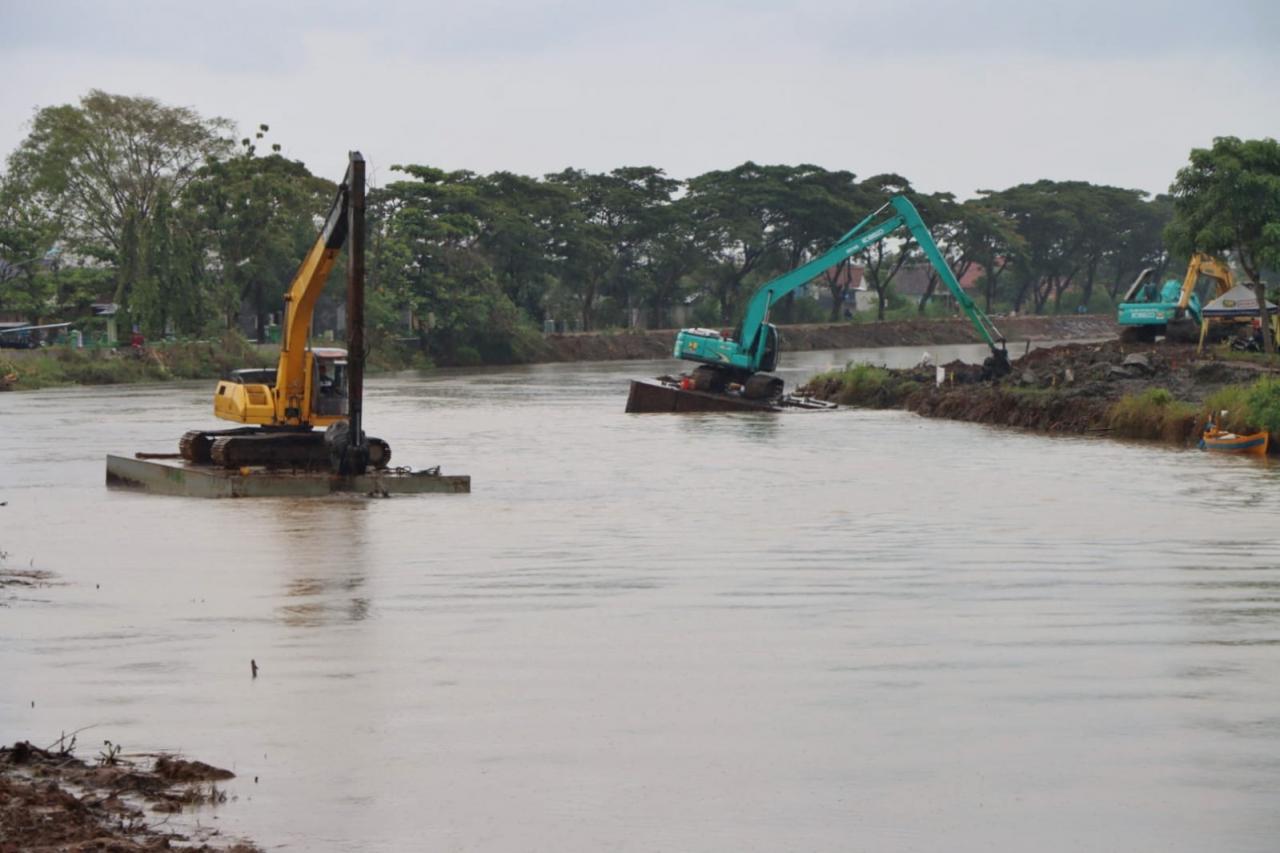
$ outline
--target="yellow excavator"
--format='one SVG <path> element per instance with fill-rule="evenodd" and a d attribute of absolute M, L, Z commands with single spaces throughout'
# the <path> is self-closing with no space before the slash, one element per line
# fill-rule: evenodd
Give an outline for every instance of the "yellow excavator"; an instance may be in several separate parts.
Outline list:
<path fill-rule="evenodd" d="M 189 462 L 231 468 L 254 466 L 325 468 L 346 472 L 348 447 L 356 447 L 361 462 L 376 468 L 386 468 L 392 452 L 382 439 L 364 437 L 359 428 L 363 359 L 353 372 L 346 349 L 312 347 L 308 341 L 316 302 L 350 231 L 363 229 L 364 195 L 364 160 L 358 152 L 352 152 L 350 165 L 319 235 L 299 267 L 285 295 L 283 334 L 277 368 L 238 369 L 218 383 L 214 396 L 214 413 L 218 418 L 251 426 L 221 430 L 194 430 L 186 433 L 179 442 L 180 455 Z M 363 255 L 360 251 L 358 311 L 347 311 L 353 351 L 363 346 Z M 351 441 L 350 431 L 357 430 L 358 441 Z"/>
<path fill-rule="evenodd" d="M 1118 321 L 1123 339 L 1137 341 L 1152 341 L 1159 335 L 1188 342 L 1195 340 L 1200 330 L 1202 302 L 1194 291 L 1201 276 L 1213 279 L 1216 289 L 1214 298 L 1228 292 L 1234 284 L 1228 264 L 1212 255 L 1197 253 L 1191 256 L 1182 284 L 1172 278 L 1157 288 L 1153 268 L 1144 269 L 1134 281 L 1121 300 L 1118 312 Z"/>

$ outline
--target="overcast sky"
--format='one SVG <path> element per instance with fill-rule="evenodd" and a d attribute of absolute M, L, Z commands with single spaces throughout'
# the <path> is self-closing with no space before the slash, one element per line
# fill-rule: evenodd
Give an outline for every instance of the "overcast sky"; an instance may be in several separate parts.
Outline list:
<path fill-rule="evenodd" d="M 147 96 L 231 119 L 245 131 L 264 121 L 285 152 L 324 176 L 340 177 L 348 148 L 363 150 L 379 183 L 392 179 L 391 164 L 413 162 L 446 168 L 542 174 L 569 166 L 601 171 L 624 165 L 655 165 L 680 178 L 750 160 L 848 169 L 863 177 L 896 170 L 926 191 L 950 190 L 962 196 L 1040 178 L 1070 178 L 1163 192 L 1192 147 L 1210 145 L 1213 136 L 1280 137 L 1280 3 L 1275 0 L 1044 0 L 917 0 L 911 3 L 857 0 L 579 2 L 575 0 L 369 2 L 234 0 L 194 3 L 151 0 L 0 0 L 0 150 L 7 156 L 24 137 L 35 108 L 73 102 L 92 88 Z"/>

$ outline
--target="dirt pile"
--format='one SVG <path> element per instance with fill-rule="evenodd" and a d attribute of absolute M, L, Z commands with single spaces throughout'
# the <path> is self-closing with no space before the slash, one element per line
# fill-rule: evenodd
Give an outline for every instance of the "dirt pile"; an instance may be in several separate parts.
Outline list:
<path fill-rule="evenodd" d="M 0 749 L 0 853 L 23 851 L 142 851 L 167 850 L 179 845 L 184 850 L 253 853 L 259 849 L 241 842 L 218 842 L 216 830 L 185 834 L 169 824 L 171 815 L 193 805 L 225 802 L 227 794 L 216 787 L 216 781 L 234 777 L 229 771 L 169 756 L 122 757 L 118 748 L 106 741 L 95 765 L 73 756 L 74 738 L 43 750 L 25 741 Z"/>
<path fill-rule="evenodd" d="M 1186 443 L 1197 437 L 1208 412 L 1207 405 L 1223 390 L 1248 385 L 1264 375 L 1280 373 L 1255 363 L 1220 360 L 1215 354 L 1198 355 L 1192 345 L 1170 343 L 1137 345 L 1113 341 L 1102 343 L 1065 345 L 1031 351 L 1013 361 L 1011 373 L 997 381 L 982 381 L 982 367 L 958 362 L 945 365 L 946 377 L 942 385 L 936 383 L 936 367 L 926 366 L 901 371 L 857 366 L 816 377 L 801 392 L 848 405 L 881 408 L 903 408 L 927 416 L 1064 433 L 1106 432 Z"/>

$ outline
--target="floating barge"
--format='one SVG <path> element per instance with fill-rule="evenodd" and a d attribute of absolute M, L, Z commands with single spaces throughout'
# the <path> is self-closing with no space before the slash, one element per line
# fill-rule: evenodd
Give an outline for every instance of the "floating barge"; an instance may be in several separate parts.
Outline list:
<path fill-rule="evenodd" d="M 790 395 L 766 399 L 749 399 L 739 393 L 702 391 L 684 388 L 676 381 L 661 378 L 652 380 L 632 380 L 625 411 L 629 413 L 710 412 L 741 412 L 774 413 L 786 411 L 826 411 L 836 408 L 836 404 Z"/>
<path fill-rule="evenodd" d="M 343 476 L 327 472 L 258 468 L 225 469 L 188 463 L 181 460 L 133 458 L 107 454 L 106 460 L 106 482 L 109 487 L 130 488 L 163 495 L 210 498 L 263 497 L 317 497 L 335 494 L 351 494 L 383 497 L 393 495 L 470 492 L 470 475 L 440 475 L 438 468 L 415 472 L 405 469 L 371 470 L 363 475 Z"/>

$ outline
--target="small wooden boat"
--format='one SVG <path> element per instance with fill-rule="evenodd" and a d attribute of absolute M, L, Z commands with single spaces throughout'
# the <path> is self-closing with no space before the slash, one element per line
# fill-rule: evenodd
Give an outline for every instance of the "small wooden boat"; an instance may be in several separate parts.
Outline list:
<path fill-rule="evenodd" d="M 1205 429 L 1198 447 L 1203 450 L 1236 453 L 1260 456 L 1266 456 L 1269 440 L 1269 433 L 1265 431 L 1246 435 L 1242 435 L 1222 430 L 1211 424 Z"/>

